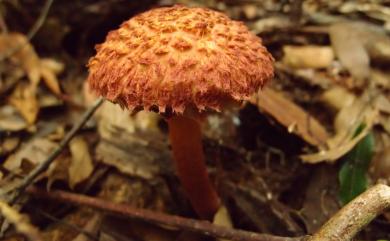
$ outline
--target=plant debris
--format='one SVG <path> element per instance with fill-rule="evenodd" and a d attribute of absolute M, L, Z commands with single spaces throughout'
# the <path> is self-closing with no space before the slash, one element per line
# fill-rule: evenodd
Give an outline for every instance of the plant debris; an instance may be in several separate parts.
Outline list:
<path fill-rule="evenodd" d="M 205 240 L 205 233 L 222 240 L 246 237 L 250 240 L 303 240 L 308 235 L 315 241 L 330 234 L 328 228 L 342 219 L 351 221 L 356 240 L 390 240 L 390 214 L 380 209 L 389 206 L 390 164 L 390 5 L 385 1 L 311 1 L 164 0 L 126 1 L 122 0 L 96 1 L 0 1 L 0 212 L 1 240 L 59 240 L 64 241 L 105 240 Z M 166 118 L 153 112 L 139 111 L 130 112 L 111 102 L 98 99 L 86 83 L 88 59 L 95 55 L 94 45 L 103 43 L 108 32 L 118 28 L 121 23 L 144 11 L 174 4 L 211 8 L 245 24 L 251 31 L 262 38 L 262 43 L 274 57 L 275 78 L 247 101 L 221 112 L 211 112 L 203 116 L 203 144 L 209 175 L 223 204 L 212 223 L 199 222 L 176 175 L 172 160 Z M 152 219 L 164 214 L 162 223 L 139 217 L 135 219 L 116 215 L 129 207 L 144 214 L 145 209 Z M 383 213 L 368 224 L 362 212 L 348 212 L 348 207 L 356 207 L 356 195 L 361 210 L 373 210 L 371 218 Z M 91 205 L 84 206 L 86 196 L 107 208 L 102 211 Z M 177 216 L 186 218 L 172 226 L 165 226 Z M 333 232 L 340 234 L 345 223 L 341 223 Z M 66 199 L 73 195 L 82 200 Z"/>

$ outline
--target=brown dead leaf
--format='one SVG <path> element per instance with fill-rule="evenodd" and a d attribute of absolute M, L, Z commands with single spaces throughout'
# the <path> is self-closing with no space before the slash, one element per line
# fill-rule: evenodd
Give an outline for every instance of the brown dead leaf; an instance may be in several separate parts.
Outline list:
<path fill-rule="evenodd" d="M 38 56 L 33 47 L 28 40 L 23 34 L 18 33 L 0 34 L 0 53 L 5 53 L 13 49 L 21 48 L 9 58 L 15 64 L 21 66 L 33 86 L 37 86 L 42 78 L 47 86 L 54 94 L 59 95 L 61 94 L 61 90 L 56 75 L 62 72 L 64 68 L 63 64 L 54 60 L 46 58 L 41 60 Z"/>
<path fill-rule="evenodd" d="M 380 111 L 387 114 L 390 114 L 390 102 L 389 98 L 388 98 L 383 94 L 379 94 L 376 99 L 374 103 L 375 107 Z"/>
<path fill-rule="evenodd" d="M 97 155 L 102 162 L 108 165 L 116 167 L 122 172 L 131 175 L 140 176 L 144 178 L 151 178 L 160 171 L 162 160 L 166 160 L 170 158 L 170 154 L 165 136 L 161 134 L 157 127 L 157 123 L 159 118 L 158 114 L 147 112 L 140 112 L 133 116 L 127 111 L 122 110 L 119 106 L 106 101 L 97 112 L 98 126 L 98 131 L 101 137 L 101 140 L 97 147 L 96 151 Z"/>
<path fill-rule="evenodd" d="M 56 75 L 62 72 L 64 68 L 63 64 L 52 59 L 49 59 L 45 58 L 47 59 L 42 59 L 40 62 L 40 69 L 42 77 L 43 80 L 52 93 L 58 96 L 61 95 L 61 89 Z"/>
<path fill-rule="evenodd" d="M 20 48 L 18 47 L 23 46 L 14 54 L 10 58 L 14 63 L 20 65 L 25 71 L 31 83 L 35 85 L 39 84 L 40 76 L 40 62 L 39 58 L 31 44 L 29 42 L 25 35 L 18 33 L 10 33 L 6 34 L 0 34 L 0 53 L 5 53 L 10 50 Z"/>
<path fill-rule="evenodd" d="M 41 67 L 41 74 L 44 81 L 46 85 L 50 90 L 52 93 L 56 95 L 60 95 L 61 93 L 60 84 L 59 86 L 58 80 L 55 74 L 49 70 L 44 68 L 45 67 Z"/>
<path fill-rule="evenodd" d="M 42 67 L 48 70 L 56 75 L 62 73 L 65 67 L 63 63 L 53 59 L 49 58 L 41 58 L 40 62 Z"/>
<path fill-rule="evenodd" d="M 64 153 L 60 155 L 59 155 L 54 162 L 50 165 L 48 169 L 43 176 L 43 177 L 47 177 L 46 190 L 50 190 L 52 185 L 57 181 L 69 182 L 69 177 L 68 172 L 69 174 L 69 168 L 71 164 L 71 157 Z"/>
<path fill-rule="evenodd" d="M 334 54 L 332 48 L 328 46 L 309 46 L 311 45 L 303 46 L 291 46 L 287 45 L 283 47 L 284 56 L 283 59 L 283 63 L 288 66 L 294 68 L 312 68 L 316 69 L 321 68 L 326 68 L 331 65 L 331 64 L 334 59 Z"/>
<path fill-rule="evenodd" d="M 8 222 L 12 223 L 18 232 L 21 233 L 26 236 L 28 240 L 33 241 L 41 241 L 43 240 L 41 234 L 37 228 L 31 224 L 27 216 L 23 215 L 3 201 L 0 201 L 0 212 L 3 218 L 4 217 Z"/>
<path fill-rule="evenodd" d="M 21 146 L 17 152 L 9 156 L 6 160 L 3 165 L 4 168 L 10 171 L 17 173 L 21 166 L 23 160 L 27 160 L 34 165 L 36 165 L 45 160 L 54 148 L 56 148 L 57 144 L 53 142 L 43 138 L 34 138 L 25 144 Z"/>
<path fill-rule="evenodd" d="M 347 89 L 340 86 L 334 86 L 324 92 L 321 97 L 321 100 L 328 105 L 337 110 L 339 110 L 347 106 L 350 106 L 355 101 L 356 97 L 353 93 L 349 92 Z"/>
<path fill-rule="evenodd" d="M 371 72 L 370 79 L 373 84 L 381 88 L 388 90 L 390 89 L 390 73 L 383 72 L 379 70 L 373 69 Z"/>
<path fill-rule="evenodd" d="M 307 163 L 314 164 L 326 161 L 327 162 L 333 162 L 340 158 L 348 152 L 361 140 L 368 134 L 372 127 L 377 116 L 377 112 L 374 110 L 371 111 L 363 122 L 365 125 L 364 129 L 362 130 L 360 134 L 353 138 L 353 131 L 351 131 L 350 135 L 343 136 L 342 141 L 344 142 L 340 143 L 333 140 L 329 140 L 328 143 L 334 143 L 328 145 L 333 146 L 327 150 L 323 150 L 318 153 L 302 155 L 300 157 L 303 161 Z M 336 135 L 333 139 L 341 140 Z M 353 128 L 349 128 L 350 130 L 354 130 Z M 354 126 L 357 127 L 357 125 Z"/>
<path fill-rule="evenodd" d="M 0 139 L 0 157 L 6 155 L 15 150 L 18 146 L 20 142 L 20 138 L 16 137 L 7 137 L 9 138 Z"/>
<path fill-rule="evenodd" d="M 378 99 L 378 94 L 374 99 L 371 92 L 368 90 L 360 96 L 355 98 L 350 104 L 345 104 L 338 112 L 334 120 L 334 124 L 335 134 L 327 140 L 328 150 L 323 150 L 318 153 L 313 154 L 301 155 L 302 160 L 312 164 L 324 161 L 333 162 L 340 158 L 353 148 L 359 141 L 365 137 L 375 123 L 378 122 L 379 115 L 379 111 L 375 104 Z M 336 99 L 341 99 L 341 102 L 348 103 L 351 101 L 343 101 L 342 98 L 351 98 L 346 96 L 344 91 L 336 91 L 339 95 L 334 94 L 332 98 Z M 361 125 L 364 122 L 365 127 L 360 134 L 354 137 L 354 133 L 357 127 Z M 329 101 L 329 98 L 322 98 L 322 100 Z M 332 99 L 329 103 L 335 100 Z"/>
<path fill-rule="evenodd" d="M 77 136 L 73 138 L 69 145 L 70 150 L 72 158 L 68 171 L 69 180 L 69 184 L 72 189 L 79 183 L 85 180 L 92 174 L 94 166 L 92 159 L 89 152 L 88 146 L 85 140 L 81 136 Z"/>
<path fill-rule="evenodd" d="M 368 92 L 357 98 L 349 105 L 344 106 L 337 114 L 334 120 L 335 135 L 328 139 L 327 143 L 330 149 L 337 147 L 346 142 L 352 139 L 354 131 L 360 124 L 366 120 L 371 120 L 370 124 L 372 125 L 374 121 L 373 116 L 378 117 L 378 108 L 373 104 L 377 101 L 371 99 L 370 95 Z M 340 100 L 344 97 L 340 96 Z"/>
<path fill-rule="evenodd" d="M 289 132 L 294 133 L 301 137 L 306 141 L 312 145 L 319 146 L 325 143 L 329 136 L 325 128 L 312 116 L 300 107 L 285 97 L 281 94 L 269 88 L 265 88 L 259 92 L 258 96 L 250 100 L 251 103 L 257 105 L 261 111 L 266 113 L 270 115 L 289 130 Z"/>
<path fill-rule="evenodd" d="M 361 85 L 369 76 L 370 72 L 370 59 L 368 53 L 366 49 L 364 40 L 365 38 L 359 30 L 362 26 L 358 23 L 348 22 L 341 23 L 337 23 L 329 27 L 329 32 L 331 41 L 336 54 L 338 58 L 344 67 L 348 69 L 351 74 L 356 80 L 357 85 Z"/>
<path fill-rule="evenodd" d="M 10 104 L 14 106 L 24 118 L 28 124 L 32 125 L 36 121 L 39 110 L 39 105 L 37 99 L 36 86 L 29 84 L 21 82 L 16 87 L 11 95 L 8 100 Z"/>
<path fill-rule="evenodd" d="M 13 132 L 20 131 L 26 128 L 27 128 L 27 122 L 22 118 L 14 107 L 10 105 L 7 105 L 0 107 L 0 132 L 4 131 Z"/>
<path fill-rule="evenodd" d="M 366 42 L 367 49 L 372 60 L 379 63 L 385 64 L 390 62 L 390 37 L 384 33 L 380 31 L 371 31 L 370 39 L 369 37 L 367 44 Z"/>

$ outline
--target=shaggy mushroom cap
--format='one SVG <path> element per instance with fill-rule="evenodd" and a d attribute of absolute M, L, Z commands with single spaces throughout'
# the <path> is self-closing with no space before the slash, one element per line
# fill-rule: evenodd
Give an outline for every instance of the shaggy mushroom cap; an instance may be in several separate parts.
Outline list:
<path fill-rule="evenodd" d="M 264 85 L 266 81 L 273 77 L 273 58 L 262 44 L 261 39 L 251 33 L 243 23 L 231 20 L 224 14 L 204 8 L 191 8 L 179 5 L 171 7 L 158 8 L 138 15 L 122 24 L 119 29 L 110 32 L 103 44 L 96 46 L 97 54 L 88 63 L 90 73 L 88 79 L 91 89 L 111 101 L 131 110 L 138 109 L 156 110 L 162 113 L 169 111 L 175 113 L 182 113 L 190 107 L 200 111 L 210 108 L 219 111 L 228 100 L 243 101 Z"/>

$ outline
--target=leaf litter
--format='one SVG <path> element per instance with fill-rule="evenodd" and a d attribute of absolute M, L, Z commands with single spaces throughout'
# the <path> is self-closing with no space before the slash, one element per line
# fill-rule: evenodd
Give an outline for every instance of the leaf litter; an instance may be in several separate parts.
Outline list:
<path fill-rule="evenodd" d="M 0 54 L 23 44 L 17 52 L 0 63 L 0 120 L 1 196 L 7 195 L 14 185 L 49 156 L 85 106 L 89 106 L 96 99 L 85 84 L 85 62 L 93 53 L 93 46 L 115 25 L 139 12 L 157 5 L 178 3 L 211 7 L 242 21 L 263 38 L 263 42 L 275 57 L 276 76 L 272 83 L 237 109 L 209 116 L 204 128 L 204 145 L 210 174 L 226 207 L 217 216 L 216 224 L 279 235 L 296 236 L 314 232 L 345 203 L 369 186 L 377 182 L 390 184 L 389 158 L 390 134 L 390 74 L 387 69 L 390 58 L 390 46 L 388 13 L 386 6 L 378 2 L 362 3 L 347 1 L 328 2 L 302 1 L 302 16 L 289 2 L 265 1 L 201 1 L 189 0 L 151 1 L 126 3 L 118 1 L 97 1 L 93 4 L 85 2 L 75 16 L 72 3 L 57 3 L 52 6 L 53 15 L 31 41 L 22 33 L 12 32 L 0 34 Z M 195 217 L 174 174 L 167 136 L 167 127 L 162 118 L 153 113 L 140 112 L 135 114 L 124 111 L 114 104 L 106 102 L 43 175 L 34 184 L 50 189 L 61 188 L 147 209 L 191 217 Z M 48 201 L 42 202 L 26 196 L 20 203 L 44 240 L 85 240 L 99 237 L 103 240 L 199 240 L 203 238 L 179 230 L 147 224 L 141 221 L 127 220 L 86 208 L 72 208 Z M 42 6 L 31 2 L 13 8 L 7 3 L 0 3 L 0 9 L 6 9 L 5 21 L 10 30 L 27 28 L 26 22 L 16 16 L 23 16 L 33 19 Z M 371 224 L 359 234 L 359 238 L 369 240 L 388 239 L 389 215 L 385 213 L 385 218 Z M 16 237 L 11 227 L 6 229 L 7 241 Z M 54 22 L 59 29 L 55 34 L 49 24 Z M 369 148 L 363 148 L 368 139 L 371 143 Z M 359 126 L 364 126 L 358 134 L 354 133 Z M 28 230 L 26 234 L 35 234 L 35 230 Z"/>

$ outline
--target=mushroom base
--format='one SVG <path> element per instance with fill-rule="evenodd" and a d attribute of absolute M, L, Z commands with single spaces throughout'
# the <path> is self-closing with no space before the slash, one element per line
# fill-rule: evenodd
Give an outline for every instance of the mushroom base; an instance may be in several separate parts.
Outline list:
<path fill-rule="evenodd" d="M 211 220 L 219 207 L 220 201 L 216 192 L 209 178 L 206 167 L 202 144 L 202 137 L 200 124 L 194 119 L 183 116 L 173 116 L 167 120 L 169 127 L 169 136 L 174 158 L 176 171 L 187 196 L 190 201 L 192 206 L 198 215 L 203 219 Z"/>

